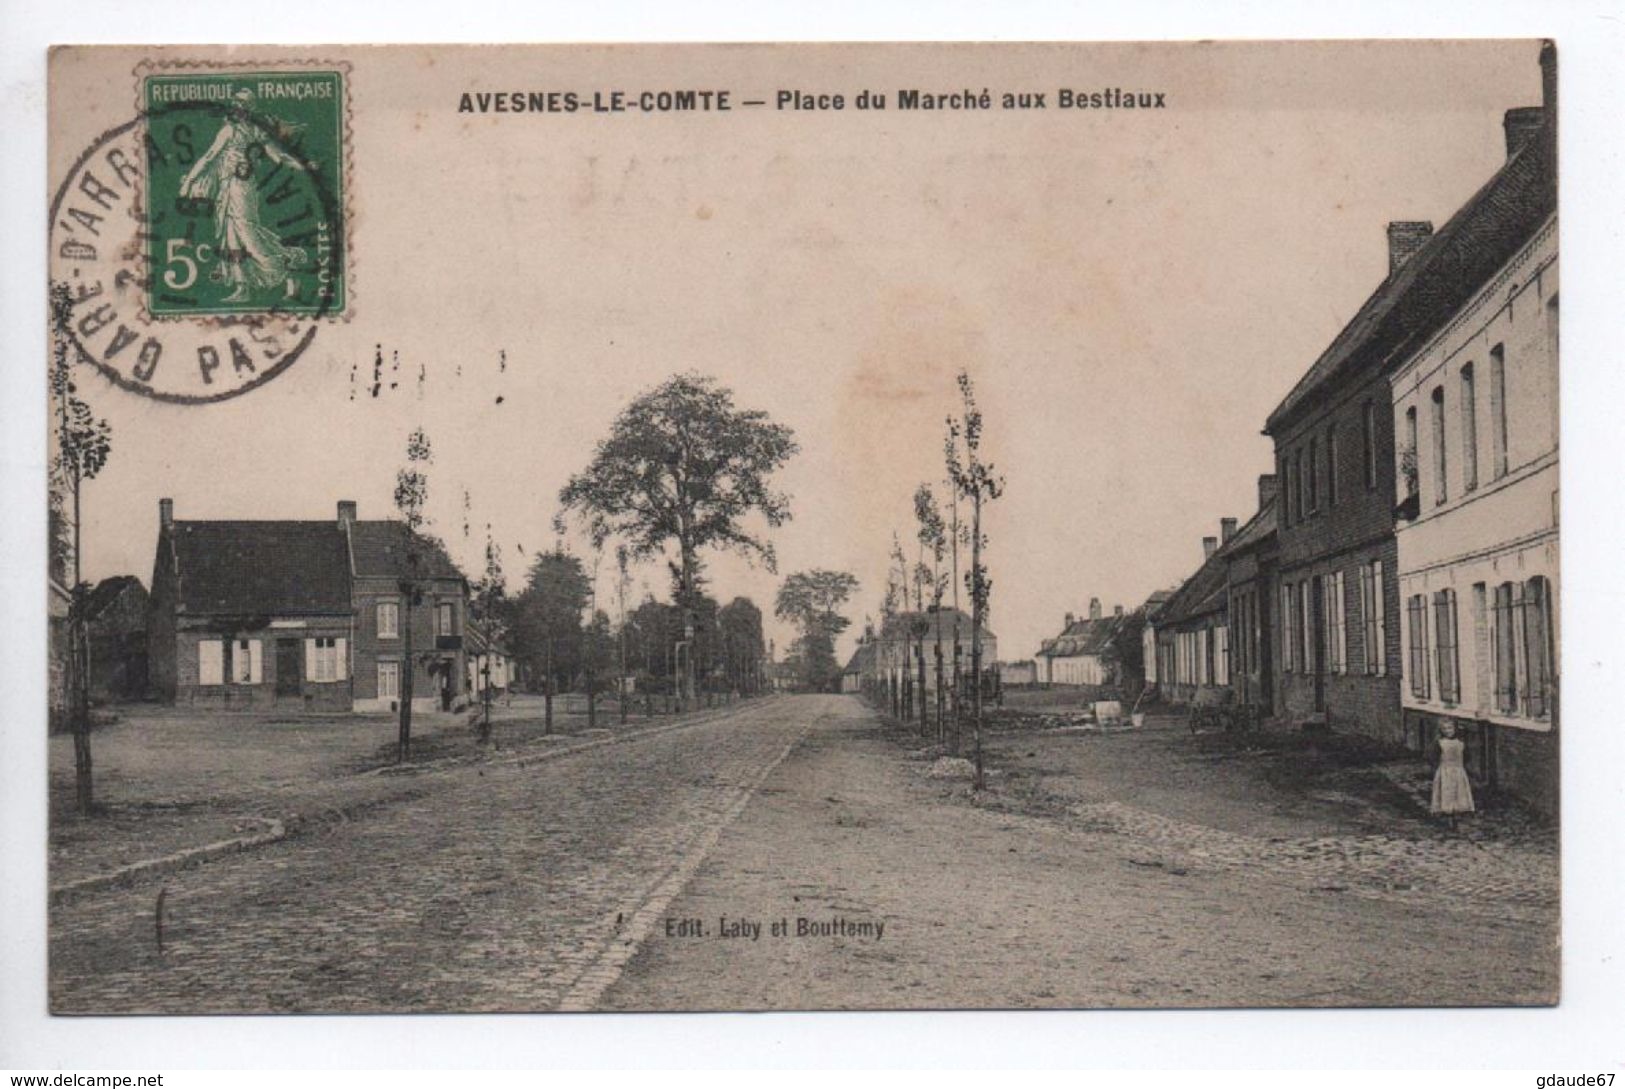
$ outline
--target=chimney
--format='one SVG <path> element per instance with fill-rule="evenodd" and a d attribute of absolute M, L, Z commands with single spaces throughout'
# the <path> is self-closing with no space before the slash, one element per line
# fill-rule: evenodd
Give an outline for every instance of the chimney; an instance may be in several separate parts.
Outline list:
<path fill-rule="evenodd" d="M 1426 243 L 1433 231 L 1433 225 L 1427 221 L 1391 221 L 1387 228 L 1391 276 Z"/>
<path fill-rule="evenodd" d="M 1228 543 L 1236 533 L 1238 522 L 1237 518 L 1233 517 L 1221 518 L 1221 543 Z"/>
<path fill-rule="evenodd" d="M 1211 558 L 1217 549 L 1218 539 L 1212 536 L 1206 536 L 1202 538 L 1202 543 L 1204 554 L 1204 559 Z"/>
<path fill-rule="evenodd" d="M 173 524 L 173 499 L 168 497 L 159 499 L 159 514 L 161 527 L 171 527 Z"/>
<path fill-rule="evenodd" d="M 1120 604 L 1114 606 L 1114 617 L 1121 618 L 1124 614 L 1124 607 Z"/>
<path fill-rule="evenodd" d="M 352 500 L 340 500 L 337 505 L 337 521 L 339 526 L 343 528 L 352 527 L 357 520 L 357 503 Z"/>
<path fill-rule="evenodd" d="M 1075 614 L 1069 612 L 1065 614 L 1065 628 L 1068 629 L 1075 623 Z"/>
<path fill-rule="evenodd" d="M 1542 105 L 1546 115 L 1552 119 L 1551 130 L 1555 137 L 1558 104 L 1557 55 L 1555 44 L 1547 39 L 1542 45 L 1539 60 L 1542 71 Z"/>
<path fill-rule="evenodd" d="M 1544 111 L 1542 107 L 1520 107 L 1507 110 L 1503 120 L 1507 158 L 1509 159 L 1525 146 L 1540 131 L 1544 118 Z"/>
<path fill-rule="evenodd" d="M 1261 510 L 1279 495 L 1279 480 L 1275 474 L 1265 474 L 1258 477 L 1258 506 Z"/>
<path fill-rule="evenodd" d="M 1101 618 L 1102 614 L 1102 605 L 1099 597 L 1091 597 L 1089 607 L 1089 616 L 1090 620 L 1097 620 Z"/>

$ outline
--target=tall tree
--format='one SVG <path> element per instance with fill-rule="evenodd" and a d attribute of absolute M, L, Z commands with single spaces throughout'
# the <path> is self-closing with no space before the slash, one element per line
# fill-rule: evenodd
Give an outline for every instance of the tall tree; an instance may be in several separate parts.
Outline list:
<path fill-rule="evenodd" d="M 93 808 L 93 766 L 91 750 L 89 704 L 89 648 L 85 608 L 89 587 L 84 583 L 81 562 L 82 492 L 84 482 L 95 478 L 105 466 L 111 454 L 111 428 L 105 419 L 98 419 L 80 394 L 72 372 L 77 359 L 70 328 L 74 302 L 72 289 L 64 283 L 53 283 L 49 291 L 52 340 L 51 393 L 56 406 L 55 449 L 50 468 L 50 557 L 53 574 L 65 574 L 72 568 L 64 675 L 69 720 L 74 738 L 76 805 L 79 814 L 89 816 Z"/>
<path fill-rule="evenodd" d="M 718 623 L 723 644 L 727 675 L 732 689 L 742 694 L 753 695 L 759 691 L 759 665 L 766 648 L 762 612 L 749 597 L 738 596 L 718 611 Z"/>
<path fill-rule="evenodd" d="M 505 640 L 507 607 L 506 582 L 500 545 L 491 537 L 491 527 L 487 524 L 483 573 L 474 588 L 471 604 L 487 643 L 477 672 L 481 687 L 482 715 L 480 729 L 481 743 L 488 741 L 490 736 L 490 717 L 492 700 L 491 667 L 496 645 Z"/>
<path fill-rule="evenodd" d="M 834 655 L 834 641 L 851 623 L 839 610 L 858 589 L 858 581 L 851 573 L 821 569 L 814 569 L 789 575 L 779 589 L 775 605 L 775 616 L 796 626 L 800 634 L 791 649 L 792 657 L 799 665 L 804 684 L 815 690 L 824 690 L 838 676 L 839 668 Z"/>
<path fill-rule="evenodd" d="M 413 616 L 415 606 L 420 603 L 422 587 L 421 572 L 425 559 L 425 542 L 420 533 L 426 524 L 425 510 L 428 497 L 428 469 L 433 461 L 432 446 L 426 433 L 420 426 L 409 434 L 406 445 L 406 463 L 397 473 L 394 503 L 406 529 L 406 570 L 398 585 L 404 604 L 403 655 L 397 749 L 397 762 L 404 763 L 410 756 L 412 713 L 417 665 L 413 644 L 414 629 Z"/>
<path fill-rule="evenodd" d="M 984 460 L 981 451 L 983 416 L 975 400 L 973 383 L 967 371 L 960 371 L 957 381 L 961 397 L 961 413 L 959 419 L 949 418 L 948 471 L 957 493 L 971 504 L 971 566 L 965 577 L 972 602 L 971 649 L 975 768 L 974 789 L 981 791 L 985 785 L 982 745 L 982 687 L 981 633 L 986 616 L 992 584 L 981 556 L 986 541 L 982 529 L 982 511 L 984 504 L 997 499 L 1004 491 L 1004 479 L 996 473 L 993 463 Z"/>
<path fill-rule="evenodd" d="M 615 420 L 587 468 L 571 478 L 560 493 L 561 505 L 584 521 L 593 540 L 600 544 L 613 536 L 624 540 L 633 559 L 653 558 L 676 548 L 677 606 L 683 610 L 685 640 L 693 641 L 698 574 L 703 552 L 712 548 L 739 553 L 776 570 L 774 547 L 747 527 L 747 518 L 758 514 L 770 529 L 780 527 L 791 517 L 788 496 L 771 488 L 770 477 L 799 450 L 790 429 L 771 420 L 763 411 L 736 408 L 732 392 L 709 377 L 691 373 L 676 376 L 636 397 Z M 691 702 L 695 690 L 692 652 L 682 679 L 684 699 Z"/>
<path fill-rule="evenodd" d="M 591 595 L 590 579 L 579 557 L 572 555 L 559 542 L 552 551 L 537 554 L 528 573 L 526 587 L 517 598 L 512 609 L 512 633 L 515 651 L 531 666 L 531 672 L 544 678 L 545 729 L 552 730 L 553 700 L 561 676 L 572 677 L 578 665 L 582 616 Z"/>
<path fill-rule="evenodd" d="M 936 728 L 939 744 L 945 732 L 944 703 L 945 699 L 942 600 L 947 586 L 941 569 L 947 547 L 947 528 L 931 486 L 923 482 L 915 492 L 914 503 L 918 537 L 922 550 L 930 559 L 930 565 L 921 573 L 931 589 L 931 610 L 935 621 L 934 670 L 936 685 Z"/>

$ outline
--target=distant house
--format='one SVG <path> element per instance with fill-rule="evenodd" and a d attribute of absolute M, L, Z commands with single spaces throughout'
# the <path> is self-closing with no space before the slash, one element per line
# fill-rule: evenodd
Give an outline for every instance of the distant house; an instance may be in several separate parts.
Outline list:
<path fill-rule="evenodd" d="M 872 642 L 867 638 L 862 640 L 849 658 L 840 678 L 840 689 L 842 693 L 854 694 L 862 692 L 864 678 L 871 670 L 875 649 Z"/>
<path fill-rule="evenodd" d="M 1140 610 L 1144 619 L 1140 630 L 1142 679 L 1145 686 L 1154 687 L 1159 684 L 1159 674 L 1157 644 L 1157 629 L 1162 611 L 1174 591 L 1170 590 L 1159 590 L 1150 595 Z"/>
<path fill-rule="evenodd" d="M 177 521 L 170 498 L 162 500 L 147 632 L 149 671 L 155 693 L 178 704 L 215 707 L 301 709 L 334 711 L 388 709 L 398 704 L 404 655 L 405 587 L 415 588 L 418 602 L 412 611 L 415 707 L 449 707 L 466 694 L 462 629 L 468 585 L 438 544 L 392 521 L 359 522 L 354 502 L 340 502 L 334 521 Z"/>
<path fill-rule="evenodd" d="M 489 687 L 493 696 L 507 692 L 512 688 L 516 679 L 516 666 L 505 641 L 500 634 L 491 632 L 488 625 L 469 620 L 465 627 L 466 688 L 471 700 L 477 702 L 483 699 L 484 690 Z"/>
<path fill-rule="evenodd" d="M 1079 618 L 1068 612 L 1060 635 L 1043 642 L 1035 655 L 1037 683 L 1051 685 L 1105 686 L 1115 684 L 1118 678 L 1115 636 L 1124 619 L 1123 609 L 1117 606 L 1112 616 L 1103 616 L 1100 598 L 1091 598 L 1087 618 Z"/>
<path fill-rule="evenodd" d="M 944 683 L 952 686 L 954 673 L 954 638 L 957 630 L 960 650 L 959 670 L 968 687 L 971 665 L 973 618 L 961 609 L 947 608 L 899 612 L 886 617 L 873 638 L 874 657 L 869 661 L 867 673 L 876 688 L 885 690 L 889 684 L 903 685 L 905 676 L 917 683 L 920 661 L 924 661 L 926 694 L 930 695 L 936 692 L 936 649 L 939 643 L 942 649 Z M 997 637 L 985 625 L 980 631 L 980 650 L 984 671 L 991 671 L 997 659 Z"/>
<path fill-rule="evenodd" d="M 146 631 L 149 603 L 149 592 L 136 575 L 122 575 L 104 579 L 89 591 L 83 604 L 89 648 L 89 690 L 91 699 L 98 701 L 136 699 L 144 695 L 148 687 Z"/>
<path fill-rule="evenodd" d="M 1202 539 L 1204 554 L 1202 565 L 1175 590 L 1160 612 L 1156 628 L 1158 687 L 1164 698 L 1176 703 L 1192 703 L 1202 689 L 1217 689 L 1229 687 L 1228 564 L 1220 549 L 1220 537 L 1209 536 Z M 1236 529 L 1236 519 L 1222 519 L 1222 535 L 1226 542 Z"/>

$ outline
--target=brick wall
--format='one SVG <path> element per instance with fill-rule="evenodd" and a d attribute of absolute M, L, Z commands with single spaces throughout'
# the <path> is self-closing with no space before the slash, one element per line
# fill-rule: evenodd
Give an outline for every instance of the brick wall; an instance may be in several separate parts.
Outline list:
<path fill-rule="evenodd" d="M 1394 436 L 1387 380 L 1376 367 L 1370 373 L 1345 385 L 1304 412 L 1276 435 L 1277 466 L 1283 478 L 1278 537 L 1280 553 L 1279 582 L 1299 584 L 1336 572 L 1343 572 L 1347 672 L 1324 674 L 1324 706 L 1334 729 L 1347 729 L 1387 742 L 1402 743 L 1406 734 L 1400 711 L 1401 629 L 1394 513 Z M 1281 671 L 1286 625 L 1279 623 L 1280 593 L 1276 588 L 1271 606 L 1276 622 L 1275 664 L 1279 705 L 1289 717 L 1305 717 L 1315 712 L 1315 677 L 1304 668 L 1300 634 L 1293 673 Z M 1365 626 L 1360 597 L 1361 568 L 1373 560 L 1382 560 L 1386 675 L 1366 674 Z M 1371 426 L 1373 469 L 1368 487 L 1365 435 L 1368 419 Z M 1313 502 L 1306 484 L 1312 449 L 1317 463 Z"/>
<path fill-rule="evenodd" d="M 1467 717 L 1448 716 L 1408 708 L 1404 713 L 1404 745 L 1431 760 L 1435 757 L 1440 724 L 1447 716 L 1455 722 L 1466 745 L 1466 765 L 1475 784 L 1485 784 L 1528 809 L 1547 818 L 1556 819 L 1559 807 L 1559 744 L 1557 730 L 1540 731 L 1500 725 Z"/>
<path fill-rule="evenodd" d="M 372 706 L 378 699 L 378 661 L 401 661 L 405 646 L 404 631 L 407 621 L 403 596 L 393 579 L 366 577 L 356 579 L 352 593 L 356 612 L 353 663 L 356 700 L 371 709 L 388 710 L 388 705 Z M 431 673 L 421 656 L 428 653 L 451 661 L 453 691 L 458 697 L 466 698 L 466 648 L 436 651 L 435 608 L 437 601 L 454 602 L 453 631 L 460 637 L 465 634 L 467 600 L 460 580 L 441 579 L 425 590 L 422 603 L 413 608 L 411 621 L 413 656 L 416 660 L 413 682 L 414 706 L 428 709 L 438 705 L 441 688 L 440 676 Z M 378 631 L 378 602 L 395 601 L 398 605 L 397 638 L 380 638 Z"/>

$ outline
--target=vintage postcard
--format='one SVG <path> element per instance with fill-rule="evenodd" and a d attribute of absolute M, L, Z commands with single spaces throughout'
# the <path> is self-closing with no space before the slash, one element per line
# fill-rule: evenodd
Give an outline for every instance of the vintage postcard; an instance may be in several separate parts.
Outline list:
<path fill-rule="evenodd" d="M 57 47 L 49 61 L 50 686 L 49 999 L 54 1014 L 1550 1005 L 1559 999 L 1558 47 L 1542 40 L 975 45 Z"/>

